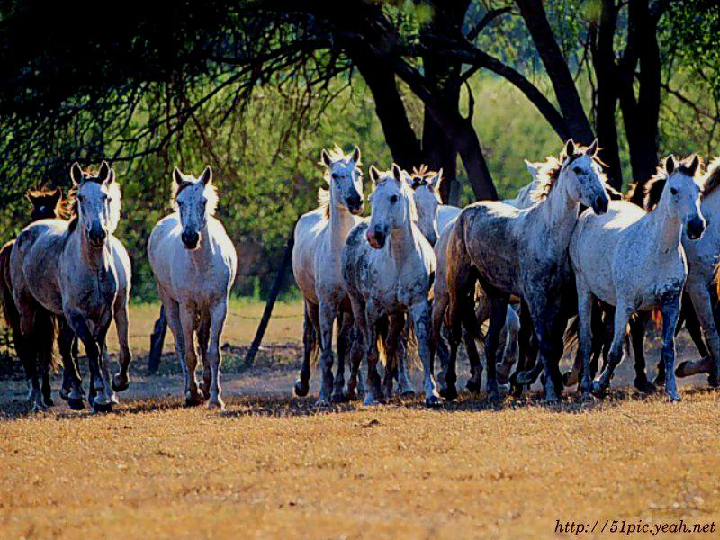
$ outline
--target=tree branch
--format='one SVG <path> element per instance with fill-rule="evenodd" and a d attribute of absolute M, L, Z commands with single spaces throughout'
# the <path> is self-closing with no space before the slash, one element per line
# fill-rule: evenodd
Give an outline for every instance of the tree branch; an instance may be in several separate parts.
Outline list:
<path fill-rule="evenodd" d="M 487 26 L 498 17 L 511 11 L 511 7 L 507 5 L 507 7 L 491 10 L 485 13 L 484 15 L 475 27 L 467 34 L 466 38 L 469 42 L 473 42 L 484 29 Z"/>

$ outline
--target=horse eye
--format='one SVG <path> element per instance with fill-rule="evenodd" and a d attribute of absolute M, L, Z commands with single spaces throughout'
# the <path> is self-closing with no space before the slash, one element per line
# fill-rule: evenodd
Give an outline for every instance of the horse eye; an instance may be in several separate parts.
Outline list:
<path fill-rule="evenodd" d="M 670 188 L 670 192 L 672 195 L 676 195 L 678 192 L 677 193 L 677 189 L 673 188 Z"/>
<path fill-rule="evenodd" d="M 84 200 L 84 196 L 82 195 L 78 195 L 77 197 L 78 201 L 82 203 Z"/>
<path fill-rule="evenodd" d="M 576 174 L 582 174 L 583 171 L 582 170 L 580 167 L 577 166 L 573 168 L 573 172 Z"/>
<path fill-rule="evenodd" d="M 396 195 L 392 195 L 390 198 L 390 202 L 393 204 L 397 202 L 398 198 L 398 196 Z"/>
<path fill-rule="evenodd" d="M 337 180 L 338 179 L 338 175 L 336 173 L 332 173 L 332 175 L 331 175 L 334 180 Z"/>

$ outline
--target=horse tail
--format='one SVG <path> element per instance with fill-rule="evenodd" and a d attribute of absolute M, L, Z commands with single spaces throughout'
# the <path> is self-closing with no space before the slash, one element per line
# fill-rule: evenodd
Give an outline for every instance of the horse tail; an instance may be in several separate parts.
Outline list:
<path fill-rule="evenodd" d="M 0 299 L 2 302 L 4 319 L 7 326 L 11 328 L 13 332 L 13 339 L 19 338 L 20 319 L 19 314 L 15 306 L 12 291 L 12 287 L 10 275 L 10 257 L 14 242 L 11 241 L 5 244 L 0 250 Z"/>
<path fill-rule="evenodd" d="M 662 327 L 662 320 L 663 322 L 661 310 L 657 309 L 652 310 L 652 319 L 655 329 L 659 331 Z"/>
<path fill-rule="evenodd" d="M 567 353 L 572 347 L 576 345 L 579 340 L 579 315 L 575 315 L 570 319 L 567 327 L 564 333 L 563 338 L 563 354 Z"/>

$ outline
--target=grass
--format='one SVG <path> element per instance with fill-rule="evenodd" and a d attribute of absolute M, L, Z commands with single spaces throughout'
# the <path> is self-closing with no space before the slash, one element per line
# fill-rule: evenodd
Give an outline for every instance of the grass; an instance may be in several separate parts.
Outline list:
<path fill-rule="evenodd" d="M 368 409 L 356 402 L 319 412 L 312 407 L 319 376 L 313 371 L 311 398 L 291 398 L 289 392 L 299 360 L 296 354 L 291 365 L 265 365 L 224 376 L 226 412 L 182 408 L 182 376 L 136 377 L 121 406 L 113 414 L 99 415 L 57 407 L 45 414 L 29 415 L 24 401 L 25 387 L 22 381 L 4 381 L 0 386 L 0 538 L 75 538 L 82 536 L 137 538 L 207 538 L 270 537 L 311 538 L 420 537 L 536 538 L 555 537 L 556 520 L 598 527 L 627 524 L 676 526 L 681 517 L 687 525 L 720 525 L 718 392 L 683 387 L 683 403 L 671 404 L 658 395 L 643 399 L 627 389 L 616 390 L 609 399 L 580 406 L 569 397 L 556 409 L 542 406 L 538 395 L 518 400 L 507 398 L 495 408 L 467 396 L 438 410 L 425 410 L 420 400 L 398 401 Z M 264 306 L 258 301 L 233 300 L 223 341 L 235 346 L 249 344 Z M 299 342 L 302 319 L 300 302 L 278 303 L 265 340 L 273 346 Z M 144 354 L 159 305 L 143 304 L 131 308 L 131 347 L 138 358 Z M 655 364 L 657 344 L 649 341 L 649 362 Z M 684 338 L 679 345 L 680 355 L 692 355 Z"/>
<path fill-rule="evenodd" d="M 398 402 L 374 408 L 347 405 L 327 414 L 315 414 L 309 400 L 233 398 L 224 414 L 182 409 L 178 398 L 130 402 L 122 412 L 105 416 L 63 411 L 33 417 L 8 419 L 0 424 L 0 538 L 104 536 L 130 538 L 312 537 L 316 538 L 417 537 L 552 537 L 557 520 L 591 524 L 607 519 L 656 524 L 684 522 L 705 524 L 720 519 L 718 405 L 715 392 L 692 392 L 678 405 L 655 398 L 642 401 L 621 397 L 585 408 L 566 402 L 561 409 L 548 409 L 532 403 L 508 401 L 497 409 L 483 409 L 483 402 L 464 401 L 446 410 L 425 410 L 416 402 Z"/>

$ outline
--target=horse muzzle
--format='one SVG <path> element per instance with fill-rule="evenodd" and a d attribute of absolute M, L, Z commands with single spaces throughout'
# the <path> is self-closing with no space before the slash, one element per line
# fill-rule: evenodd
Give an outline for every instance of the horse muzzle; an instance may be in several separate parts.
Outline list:
<path fill-rule="evenodd" d="M 364 207 L 362 198 L 358 195 L 357 195 L 346 198 L 346 205 L 351 214 L 358 215 L 362 213 Z"/>
<path fill-rule="evenodd" d="M 593 200 L 592 207 L 594 213 L 599 215 L 607 212 L 609 203 L 608 198 L 606 195 L 603 194 L 598 196 Z"/>
<path fill-rule="evenodd" d="M 688 221 L 687 226 L 687 232 L 689 239 L 695 240 L 701 238 L 706 228 L 706 223 L 704 219 L 699 216 L 695 216 Z"/>
<path fill-rule="evenodd" d="M 197 232 L 183 231 L 181 238 L 184 245 L 186 249 L 191 250 L 197 249 L 199 244 L 200 236 Z"/>
<path fill-rule="evenodd" d="M 380 249 L 384 247 L 386 238 L 386 236 L 383 231 L 377 229 L 371 234 L 369 230 L 366 234 L 366 238 L 370 246 L 376 249 Z"/>
<path fill-rule="evenodd" d="M 105 231 L 102 227 L 91 227 L 88 232 L 88 238 L 90 245 L 96 248 L 103 247 L 107 235 Z"/>

